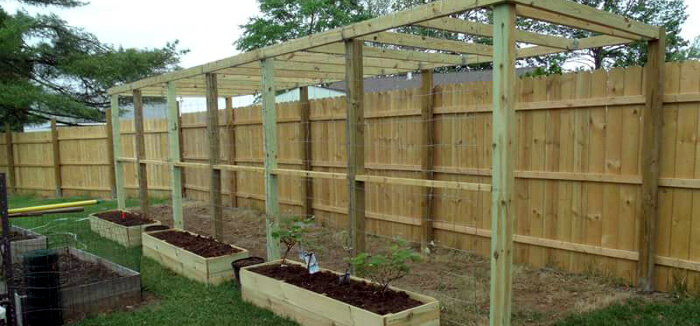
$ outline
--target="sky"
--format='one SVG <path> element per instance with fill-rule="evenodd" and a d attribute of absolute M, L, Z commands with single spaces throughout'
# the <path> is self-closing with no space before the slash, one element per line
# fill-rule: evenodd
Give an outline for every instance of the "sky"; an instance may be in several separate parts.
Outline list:
<path fill-rule="evenodd" d="M 181 47 L 191 51 L 182 58 L 181 66 L 186 68 L 217 60 L 237 54 L 233 43 L 243 33 L 239 26 L 246 23 L 249 18 L 260 14 L 256 0 L 198 0 L 194 2 L 181 0 L 91 0 L 88 5 L 72 9 L 40 8 L 24 6 L 13 0 L 0 0 L 0 5 L 7 11 L 13 13 L 22 6 L 31 13 L 51 11 L 56 13 L 71 25 L 82 28 L 94 34 L 103 42 L 129 47 L 162 47 L 169 41 L 179 40 Z M 683 29 L 682 36 L 688 40 L 700 35 L 700 0 L 687 0 L 689 18 Z"/>
<path fill-rule="evenodd" d="M 90 0 L 87 6 L 68 9 L 59 9 L 55 7 L 39 8 L 20 4 L 12 0 L 0 0 L 0 4 L 6 11 L 13 13 L 20 8 L 24 8 L 31 13 L 51 11 L 57 14 L 72 26 L 82 28 L 94 34 L 103 42 L 125 47 L 148 48 L 162 47 L 168 42 L 180 40 L 180 47 L 191 51 L 182 58 L 181 66 L 187 68 L 238 54 L 233 44 L 242 32 L 238 25 L 246 23 L 248 18 L 259 14 L 257 0 L 198 0 L 194 1 L 174 0 Z"/>

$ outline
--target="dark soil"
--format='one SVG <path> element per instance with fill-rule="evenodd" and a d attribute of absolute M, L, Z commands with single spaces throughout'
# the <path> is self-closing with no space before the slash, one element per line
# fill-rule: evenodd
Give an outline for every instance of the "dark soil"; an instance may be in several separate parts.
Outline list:
<path fill-rule="evenodd" d="M 198 235 L 194 235 L 186 232 L 178 231 L 167 231 L 151 234 L 153 236 L 166 242 L 206 258 L 217 257 L 232 254 L 240 251 L 227 244 L 219 242 L 211 238 Z"/>
<path fill-rule="evenodd" d="M 26 235 L 22 233 L 14 231 L 11 231 L 10 234 L 10 241 L 20 241 L 24 240 L 33 239 L 36 237 L 31 235 Z"/>
<path fill-rule="evenodd" d="M 59 253 L 59 260 L 60 286 L 62 288 L 76 286 L 85 285 L 104 281 L 118 278 L 121 276 L 105 266 L 101 264 L 84 261 L 68 253 Z M 24 293 L 26 289 L 23 266 L 21 262 L 14 262 L 14 271 L 17 282 L 16 285 L 20 293 Z"/>
<path fill-rule="evenodd" d="M 110 212 L 99 213 L 94 215 L 100 218 L 124 226 L 133 226 L 156 223 L 154 220 L 144 218 L 142 215 L 135 213 L 130 212 L 114 211 L 108 211 Z"/>
<path fill-rule="evenodd" d="M 254 265 L 260 264 L 265 262 L 265 259 L 258 257 L 247 257 L 249 258 L 245 258 L 237 260 L 233 262 L 232 263 L 232 267 L 236 267 L 240 269 L 241 268 Z"/>
<path fill-rule="evenodd" d="M 171 228 L 165 225 L 152 225 L 154 226 L 149 226 L 144 229 L 145 232 L 150 232 L 161 231 L 170 229 Z"/>
<path fill-rule="evenodd" d="M 325 271 L 309 275 L 306 268 L 296 265 L 268 265 L 249 269 L 256 273 L 280 280 L 329 297 L 360 308 L 382 315 L 399 312 L 424 304 L 416 300 L 410 298 L 407 293 L 389 290 L 382 293 L 380 286 L 366 282 L 352 281 L 346 285 L 338 285 L 339 276 L 333 273 Z"/>

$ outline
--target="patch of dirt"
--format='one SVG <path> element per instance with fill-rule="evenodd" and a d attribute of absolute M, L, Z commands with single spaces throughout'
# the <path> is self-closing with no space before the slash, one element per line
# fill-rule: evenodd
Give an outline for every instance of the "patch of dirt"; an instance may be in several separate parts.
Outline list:
<path fill-rule="evenodd" d="M 286 282 L 349 304 L 382 315 L 399 312 L 422 305 L 422 303 L 412 299 L 404 292 L 388 290 L 382 293 L 380 286 L 366 282 L 352 281 L 345 285 L 339 285 L 339 277 L 335 274 L 324 271 L 310 275 L 304 267 L 293 265 L 281 265 L 277 264 L 252 268 L 251 271 Z"/>
<path fill-rule="evenodd" d="M 145 232 L 153 232 L 167 230 L 171 228 L 165 225 L 152 225 L 154 226 L 149 226 L 144 229 Z"/>
<path fill-rule="evenodd" d="M 111 211 L 107 212 L 99 213 L 95 214 L 95 216 L 108 221 L 124 226 L 134 226 L 147 224 L 151 224 L 155 222 L 154 220 L 144 218 L 141 214 L 137 213 L 120 211 Z"/>
<path fill-rule="evenodd" d="M 223 256 L 239 252 L 241 251 L 232 247 L 227 244 L 219 242 L 211 238 L 198 235 L 194 235 L 186 232 L 172 230 L 150 234 L 153 236 L 170 244 L 171 244 L 206 258 Z"/>
<path fill-rule="evenodd" d="M 102 264 L 90 262 L 82 260 L 75 256 L 65 252 L 61 252 L 58 256 L 58 268 L 61 288 L 91 284 L 121 277 L 119 274 L 113 271 Z M 21 262 L 13 263 L 15 276 L 17 281 L 16 286 L 20 293 L 24 293 L 27 288 L 26 279 L 24 273 L 24 267 Z"/>
<path fill-rule="evenodd" d="M 32 235 L 28 235 L 15 231 L 11 231 L 10 234 L 10 240 L 11 242 L 18 241 L 27 240 L 36 238 L 37 237 Z"/>
<path fill-rule="evenodd" d="M 514 264 L 513 325 L 549 325 L 570 314 L 594 310 L 635 297 L 651 300 L 666 300 L 664 295 L 644 296 L 608 277 L 590 274 L 576 275 L 549 268 L 541 269 Z M 411 274 L 391 285 L 433 297 L 441 302 L 441 325 L 488 325 L 489 307 L 490 261 L 468 251 L 440 248 L 435 248 L 428 257 L 417 263 L 411 264 Z M 224 242 L 231 243 L 250 251 L 253 256 L 266 257 L 265 216 L 262 211 L 240 208 L 224 208 Z M 345 272 L 347 265 L 344 260 L 348 255 L 345 245 L 347 236 L 345 231 L 337 230 L 343 224 L 327 226 L 320 222 L 311 233 L 312 238 L 322 250 L 318 255 L 319 264 L 326 269 Z M 211 235 L 211 222 L 207 203 L 188 201 L 184 203 L 184 224 L 186 230 L 203 235 Z M 172 214 L 170 206 L 151 207 L 151 217 L 172 227 Z M 390 246 L 391 240 L 383 237 L 368 236 L 366 246 L 369 253 L 379 252 Z"/>

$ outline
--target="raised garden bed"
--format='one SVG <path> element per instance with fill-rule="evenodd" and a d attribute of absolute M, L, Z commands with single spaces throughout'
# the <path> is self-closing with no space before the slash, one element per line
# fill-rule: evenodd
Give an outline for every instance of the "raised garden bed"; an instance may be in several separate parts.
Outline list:
<path fill-rule="evenodd" d="M 89 217 L 91 230 L 101 236 L 114 241 L 126 247 L 140 246 L 142 239 L 141 234 L 146 227 L 160 224 L 160 222 L 144 218 L 139 214 L 131 212 L 126 212 L 122 216 L 122 211 L 116 210 L 92 214 Z"/>
<path fill-rule="evenodd" d="M 230 264 L 236 260 L 249 257 L 249 252 L 242 248 L 219 242 L 213 239 L 197 235 L 186 231 L 172 229 L 170 230 L 142 233 L 143 255 L 157 261 L 162 265 L 185 277 L 207 284 L 216 285 L 234 279 L 234 272 Z"/>
<path fill-rule="evenodd" d="M 47 248 L 47 240 L 46 236 L 36 233 L 32 231 L 15 226 L 11 226 L 11 250 L 13 263 L 19 260 L 26 253 L 35 250 Z M 0 255 L 0 262 L 2 262 L 2 258 Z"/>
<path fill-rule="evenodd" d="M 288 260 L 284 268 L 280 268 L 281 260 L 242 268 L 240 274 L 243 299 L 258 306 L 271 310 L 277 314 L 291 318 L 303 325 L 342 325 L 373 326 L 398 325 L 431 326 L 440 324 L 439 302 L 433 298 L 391 287 L 389 291 L 382 294 L 380 286 L 360 278 L 352 277 L 349 285 L 338 285 L 338 279 L 342 274 L 324 269 L 313 275 L 308 274 L 303 264 Z"/>
<path fill-rule="evenodd" d="M 58 249 L 59 255 L 60 291 L 62 304 L 61 309 L 64 321 L 68 322 L 84 318 L 88 316 L 110 311 L 128 306 L 132 306 L 140 303 L 142 299 L 140 274 L 137 272 L 102 258 L 75 248 Z M 26 288 L 24 284 L 23 269 L 19 261 L 15 264 L 15 274 L 17 278 L 16 288 L 19 295 L 24 301 Z M 32 313 L 26 309 L 22 309 L 23 313 Z M 4 281 L 1 292 L 5 292 Z"/>

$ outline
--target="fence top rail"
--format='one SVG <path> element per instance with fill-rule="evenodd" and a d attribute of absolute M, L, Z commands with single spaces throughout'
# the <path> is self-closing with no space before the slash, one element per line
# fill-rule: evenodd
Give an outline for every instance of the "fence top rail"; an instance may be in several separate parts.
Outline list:
<path fill-rule="evenodd" d="M 522 49 L 518 55 L 523 58 L 602 46 L 626 44 L 636 41 L 658 39 L 661 33 L 659 28 L 567 0 L 442 0 L 342 27 L 255 50 L 190 68 L 144 79 L 127 84 L 113 87 L 108 90 L 109 95 L 127 95 L 134 90 L 141 90 L 144 96 L 166 96 L 168 82 L 174 82 L 179 95 L 204 95 L 204 74 L 215 73 L 220 76 L 218 86 L 219 94 L 229 96 L 259 93 L 262 87 L 259 61 L 274 58 L 278 89 L 285 89 L 343 80 L 345 76 L 345 63 L 343 42 L 353 39 L 360 39 L 368 43 L 393 44 L 400 49 L 385 49 L 365 45 L 363 65 L 365 76 L 389 75 L 447 66 L 457 66 L 491 61 L 492 47 L 487 45 L 454 41 L 393 32 L 396 28 L 415 25 L 435 29 L 488 37 L 493 37 L 493 26 L 446 17 L 467 11 L 509 3 L 517 6 L 520 16 L 599 33 L 603 35 L 579 40 L 570 40 L 560 37 L 520 31 L 516 37 L 517 41 L 538 46 Z M 405 49 L 417 47 L 440 52 L 435 54 Z"/>

